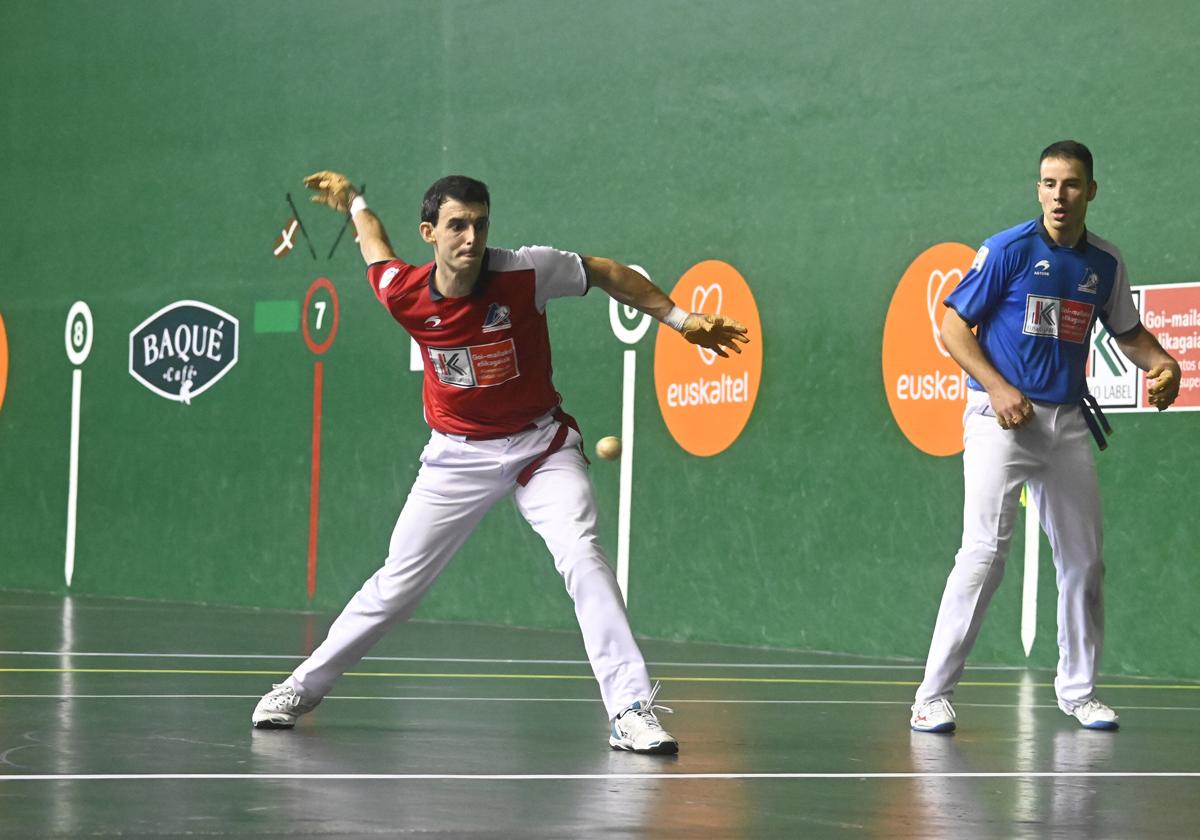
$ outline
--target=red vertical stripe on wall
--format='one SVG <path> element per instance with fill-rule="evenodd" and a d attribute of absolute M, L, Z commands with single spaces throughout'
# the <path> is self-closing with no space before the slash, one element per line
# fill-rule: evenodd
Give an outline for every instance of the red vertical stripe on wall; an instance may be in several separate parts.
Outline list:
<path fill-rule="evenodd" d="M 312 455 L 307 578 L 307 593 L 309 601 L 313 599 L 316 587 L 316 577 L 319 511 L 320 457 L 323 371 L 323 362 L 317 361 L 314 365 L 312 440 Z"/>

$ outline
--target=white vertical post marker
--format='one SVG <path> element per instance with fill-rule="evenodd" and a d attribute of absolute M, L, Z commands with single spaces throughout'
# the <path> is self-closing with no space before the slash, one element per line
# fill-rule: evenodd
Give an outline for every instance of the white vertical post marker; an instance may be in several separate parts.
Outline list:
<path fill-rule="evenodd" d="M 84 301 L 76 301 L 68 312 L 65 331 L 65 343 L 68 360 L 76 366 L 72 372 L 72 387 L 69 473 L 64 576 L 67 587 L 71 587 L 75 558 L 81 398 L 82 382 L 82 372 L 80 367 L 90 354 L 93 337 L 93 321 L 90 309 Z"/>
<path fill-rule="evenodd" d="M 82 382 L 82 371 L 77 366 L 72 372 L 72 386 L 69 471 L 68 496 L 64 574 L 66 586 L 70 587 L 72 582 L 74 567 L 76 536 L 77 503 L 80 407 Z"/>
<path fill-rule="evenodd" d="M 1021 638 L 1026 657 L 1029 657 L 1036 636 L 1036 618 L 1040 540 L 1039 514 L 1030 489 L 1026 486 L 1022 492 L 1025 503 L 1025 535 L 1021 624 Z"/>
<path fill-rule="evenodd" d="M 624 351 L 623 374 L 622 423 L 621 427 L 622 449 L 619 477 L 618 552 L 617 580 L 624 601 L 628 605 L 628 584 L 633 454 L 634 438 L 634 408 L 636 373 L 636 350 L 629 349 Z"/>
<path fill-rule="evenodd" d="M 628 605 L 632 495 L 633 455 L 635 426 L 634 419 L 636 372 L 636 350 L 628 349 L 623 352 L 622 419 L 621 435 L 622 447 L 619 481 L 617 580 L 624 602 Z M 609 306 L 610 325 L 616 337 L 625 345 L 634 345 L 644 337 L 651 325 L 652 317 L 630 306 L 623 306 L 610 297 Z M 630 265 L 632 269 L 649 279 L 648 273 L 640 266 Z M 626 319 L 639 318 L 635 326 L 627 327 L 621 315 Z"/>

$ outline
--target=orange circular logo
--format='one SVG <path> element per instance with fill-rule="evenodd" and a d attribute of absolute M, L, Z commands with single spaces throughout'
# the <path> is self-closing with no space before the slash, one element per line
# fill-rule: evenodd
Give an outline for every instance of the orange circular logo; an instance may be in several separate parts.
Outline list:
<path fill-rule="evenodd" d="M 937 456 L 954 455 L 962 450 L 962 418 L 966 397 L 966 376 L 941 343 L 940 325 L 945 309 L 941 302 L 958 284 L 971 266 L 975 253 L 968 245 L 949 242 L 933 246 L 918 256 L 904 273 L 891 300 L 883 331 L 882 360 L 883 379 L 889 406 L 898 426 L 912 444 L 925 453 Z"/>
<path fill-rule="evenodd" d="M 659 325 L 655 347 L 655 386 L 660 409 L 669 431 L 683 449 L 696 456 L 713 456 L 728 448 L 739 436 L 752 412 L 761 379 L 763 344 L 758 310 L 749 287 L 736 269 L 723 261 L 709 260 L 697 264 L 684 274 L 671 292 L 671 298 L 689 311 L 727 315 L 748 327 L 749 344 L 740 344 L 741 354 L 730 352 L 728 358 L 721 358 L 713 352 L 682 340 L 676 331 L 664 325 Z"/>
<path fill-rule="evenodd" d="M 4 400 L 8 370 L 8 349 L 6 333 L 2 316 L 0 316 L 0 407 L 2 407 Z"/>

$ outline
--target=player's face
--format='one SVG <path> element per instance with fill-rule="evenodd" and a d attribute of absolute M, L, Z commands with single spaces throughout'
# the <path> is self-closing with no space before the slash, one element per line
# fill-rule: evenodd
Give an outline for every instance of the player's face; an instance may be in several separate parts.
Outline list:
<path fill-rule="evenodd" d="M 476 271 L 481 263 L 487 241 L 489 224 L 489 208 L 486 204 L 464 203 L 449 198 L 440 206 L 437 224 L 421 223 L 421 234 L 425 240 L 434 246 L 438 267 L 456 274 Z"/>
<path fill-rule="evenodd" d="M 1082 233 L 1088 204 L 1095 196 L 1097 186 L 1094 181 L 1089 181 L 1084 164 L 1076 158 L 1051 158 L 1041 161 L 1037 190 L 1038 198 L 1043 210 L 1043 221 L 1052 238 L 1061 244 L 1073 245 Z"/>

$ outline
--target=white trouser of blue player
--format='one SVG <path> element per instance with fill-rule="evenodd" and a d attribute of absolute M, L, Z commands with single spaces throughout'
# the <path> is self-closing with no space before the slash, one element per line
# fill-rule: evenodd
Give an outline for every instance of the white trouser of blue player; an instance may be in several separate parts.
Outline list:
<path fill-rule="evenodd" d="M 971 390 L 964 416 L 964 517 L 962 544 L 944 590 L 930 647 L 924 678 L 914 698 L 918 704 L 953 694 L 980 629 L 988 605 L 1001 580 L 1016 521 L 1022 484 L 1028 484 L 1052 549 L 1058 589 L 1057 615 L 1059 658 L 1055 687 L 1058 698 L 1073 705 L 1092 698 L 1103 640 L 1103 575 L 1101 507 L 1091 435 L 1078 405 L 1035 404 L 1033 420 L 1015 430 L 1004 430 L 998 425 L 986 393 Z"/>
<path fill-rule="evenodd" d="M 562 448 L 544 461 L 524 487 L 517 483 L 517 476 L 525 466 L 547 450 L 557 429 L 556 422 L 496 440 L 470 441 L 434 432 L 420 459 L 423 463 L 394 529 L 385 563 L 357 592 L 331 626 L 324 642 L 285 682 L 307 699 L 323 698 L 343 673 L 355 665 L 391 627 L 410 618 L 426 592 L 494 503 L 512 494 L 519 511 L 546 543 L 574 605 L 584 645 L 610 718 L 651 692 L 645 661 L 631 631 L 620 590 L 597 537 L 594 494 L 579 447 L 580 435 L 571 429 Z"/>

